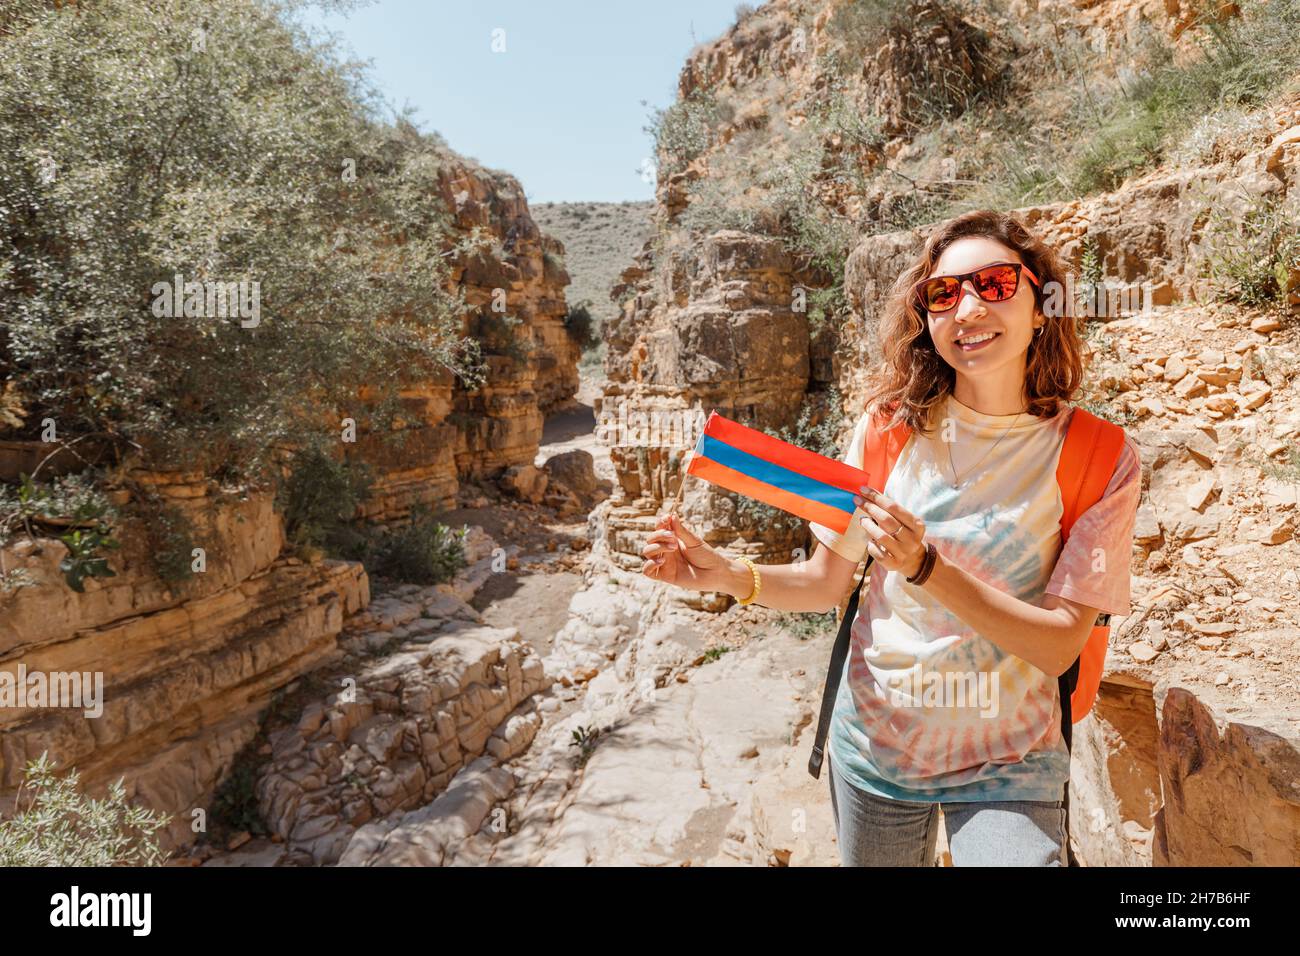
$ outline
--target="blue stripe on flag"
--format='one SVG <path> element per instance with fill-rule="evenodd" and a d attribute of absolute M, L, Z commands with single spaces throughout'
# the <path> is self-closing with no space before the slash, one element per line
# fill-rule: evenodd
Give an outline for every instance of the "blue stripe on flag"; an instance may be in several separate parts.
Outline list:
<path fill-rule="evenodd" d="M 811 500 L 817 501 L 851 514 L 856 510 L 852 493 L 803 475 L 738 449 L 711 436 L 701 435 L 702 448 L 699 453 L 704 457 L 756 479 Z"/>

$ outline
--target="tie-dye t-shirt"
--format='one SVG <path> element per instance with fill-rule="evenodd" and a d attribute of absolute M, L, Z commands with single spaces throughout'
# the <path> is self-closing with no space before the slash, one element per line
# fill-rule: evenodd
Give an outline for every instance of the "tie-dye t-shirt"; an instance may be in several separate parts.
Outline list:
<path fill-rule="evenodd" d="M 862 790 L 896 799 L 922 801 L 1058 800 L 1068 776 L 1069 756 L 1060 730 L 1061 716 L 1057 679 L 982 637 L 921 586 L 907 584 L 904 576 L 874 563 L 851 632 L 851 643 L 834 708 L 827 749 L 836 772 Z M 1118 615 L 1129 614 L 1132 537 L 1142 482 L 1137 445 L 1128 437 L 1103 498 L 1077 519 L 1064 550 L 1060 551 L 1062 500 L 1055 474 L 1073 406 L 1067 404 L 1051 419 L 980 413 L 949 396 L 945 410 L 937 414 L 938 431 L 909 437 L 882 491 L 925 522 L 926 535 L 945 559 L 996 588 L 1037 606 L 1047 593 Z M 815 523 L 810 527 L 820 542 L 848 560 L 864 561 L 867 539 L 859 510 L 843 535 Z M 844 460 L 861 468 L 866 415 L 860 418 Z M 963 482 L 957 491 L 952 488 L 952 464 Z"/>

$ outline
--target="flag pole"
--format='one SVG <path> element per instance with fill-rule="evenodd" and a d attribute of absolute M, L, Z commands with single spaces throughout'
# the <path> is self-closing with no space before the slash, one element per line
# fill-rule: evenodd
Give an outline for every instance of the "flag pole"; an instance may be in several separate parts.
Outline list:
<path fill-rule="evenodd" d="M 703 440 L 703 434 L 701 434 L 696 444 L 687 455 L 685 464 L 682 469 L 678 488 L 670 505 L 670 508 L 666 517 L 674 515 L 678 506 L 682 499 L 684 489 L 690 465 Z"/>
<path fill-rule="evenodd" d="M 688 453 L 687 461 L 681 472 L 678 488 L 671 502 L 667 516 L 672 516 L 675 512 L 682 498 L 683 492 L 687 477 L 690 459 L 693 458 L 694 450 Z"/>

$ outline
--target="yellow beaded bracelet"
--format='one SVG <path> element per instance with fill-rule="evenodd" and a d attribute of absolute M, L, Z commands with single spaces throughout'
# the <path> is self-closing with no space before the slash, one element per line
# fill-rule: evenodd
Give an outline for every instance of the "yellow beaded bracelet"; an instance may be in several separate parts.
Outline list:
<path fill-rule="evenodd" d="M 753 586 L 752 591 L 747 598 L 739 599 L 738 603 L 741 605 L 747 605 L 753 603 L 757 598 L 761 590 L 761 577 L 756 565 L 746 557 L 738 556 L 738 560 L 745 564 L 749 568 L 753 581 Z"/>

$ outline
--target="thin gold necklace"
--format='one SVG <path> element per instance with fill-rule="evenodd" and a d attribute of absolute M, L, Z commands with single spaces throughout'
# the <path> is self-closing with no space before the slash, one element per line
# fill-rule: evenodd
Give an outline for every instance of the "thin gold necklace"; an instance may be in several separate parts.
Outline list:
<path fill-rule="evenodd" d="M 1019 417 L 1024 413 L 1021 411 L 994 444 L 976 464 L 977 467 L 996 447 L 1006 435 L 1018 422 Z M 953 481 L 952 488 L 957 491 L 961 485 L 952 459 L 951 450 L 952 442 L 948 442 L 948 455 L 950 463 L 950 467 L 953 472 Z"/>

